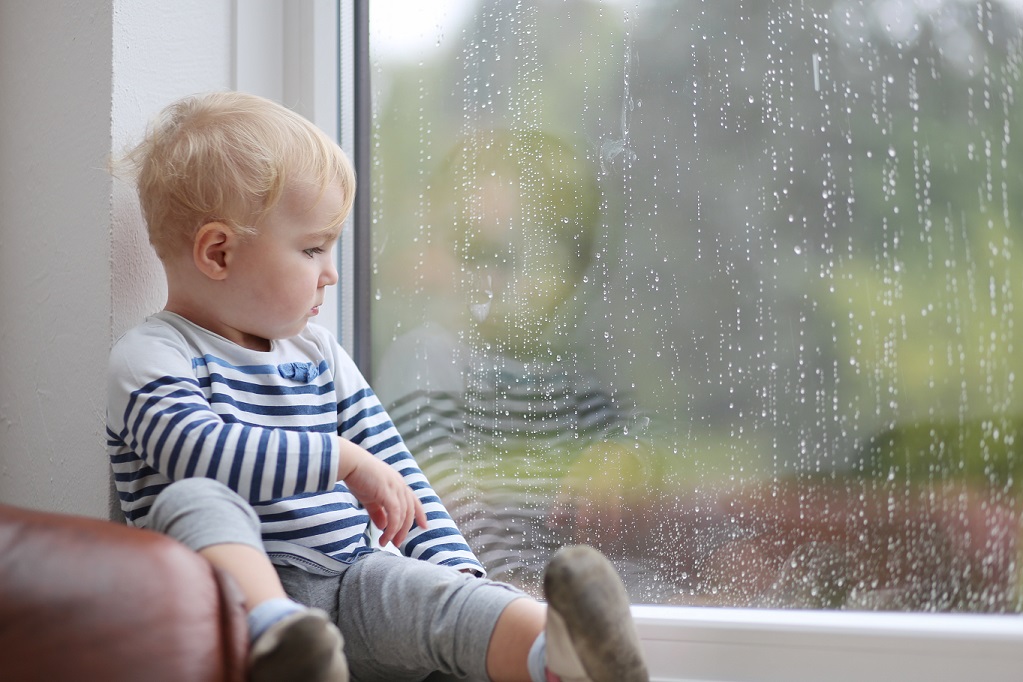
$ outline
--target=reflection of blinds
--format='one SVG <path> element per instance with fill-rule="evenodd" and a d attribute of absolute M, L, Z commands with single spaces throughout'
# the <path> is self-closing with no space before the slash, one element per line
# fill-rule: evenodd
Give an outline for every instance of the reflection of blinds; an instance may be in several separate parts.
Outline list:
<path fill-rule="evenodd" d="M 549 553 L 569 540 L 566 528 L 554 528 L 548 521 L 548 512 L 557 501 L 562 475 L 578 452 L 595 442 L 621 433 L 630 409 L 624 409 L 612 395 L 592 382 L 560 371 L 516 377 L 495 369 L 467 376 L 469 387 L 463 395 L 437 391 L 415 391 L 387 407 L 406 443 L 492 579 L 515 581 L 528 589 L 535 587 Z"/>

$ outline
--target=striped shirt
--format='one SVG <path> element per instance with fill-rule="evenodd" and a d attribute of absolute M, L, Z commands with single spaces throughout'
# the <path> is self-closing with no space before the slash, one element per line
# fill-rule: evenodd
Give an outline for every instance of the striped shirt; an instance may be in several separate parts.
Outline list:
<path fill-rule="evenodd" d="M 335 481 L 340 458 L 334 433 L 363 447 L 399 471 L 425 507 L 428 528 L 414 527 L 399 549 L 406 556 L 479 573 L 484 571 L 405 445 L 383 407 L 347 354 L 326 330 L 311 324 L 297 337 L 274 341 L 270 352 L 248 350 L 169 312 L 160 312 L 116 341 L 110 357 L 107 421 L 108 450 L 121 507 L 129 523 L 143 528 L 156 495 L 176 479 L 198 476 L 219 480 L 246 499 L 259 514 L 265 547 L 274 563 L 318 566 L 329 571 L 371 550 L 368 515 L 343 482 Z"/>

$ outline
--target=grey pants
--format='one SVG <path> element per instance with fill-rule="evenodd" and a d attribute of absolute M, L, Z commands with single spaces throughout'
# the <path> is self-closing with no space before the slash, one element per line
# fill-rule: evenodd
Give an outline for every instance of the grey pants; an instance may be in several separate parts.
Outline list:
<path fill-rule="evenodd" d="M 474 680 L 486 680 L 486 649 L 499 616 L 511 601 L 526 596 L 512 586 L 473 577 L 448 568 L 378 550 L 358 558 L 337 575 L 317 575 L 292 566 L 275 566 L 287 594 L 296 601 L 325 610 L 341 630 L 353 682 L 389 681 L 400 682 L 422 680 L 434 672 Z M 210 479 L 194 478 L 176 482 L 159 494 L 149 515 L 150 527 L 174 538 L 196 551 L 213 544 L 242 543 L 263 551 L 258 516 L 246 501 L 222 484 Z"/>

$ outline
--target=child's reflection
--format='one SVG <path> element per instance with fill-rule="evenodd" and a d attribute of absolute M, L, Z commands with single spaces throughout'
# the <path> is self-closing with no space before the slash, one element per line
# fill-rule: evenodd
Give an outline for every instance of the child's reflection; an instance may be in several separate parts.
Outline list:
<path fill-rule="evenodd" d="M 395 341 L 377 365 L 376 386 L 407 443 L 492 577 L 516 582 L 533 591 L 546 557 L 559 545 L 588 538 L 625 564 L 626 507 L 654 475 L 637 436 L 634 404 L 597 380 L 592 368 L 582 366 L 571 341 L 580 307 L 576 291 L 591 268 L 599 235 L 600 196 L 595 169 L 563 141 L 539 131 L 489 130 L 462 139 L 431 184 L 432 227 L 442 236 L 432 242 L 450 246 L 443 260 L 433 257 L 430 266 L 450 268 L 450 288 L 432 293 L 432 308 L 445 299 L 462 313 L 439 322 L 433 319 Z"/>

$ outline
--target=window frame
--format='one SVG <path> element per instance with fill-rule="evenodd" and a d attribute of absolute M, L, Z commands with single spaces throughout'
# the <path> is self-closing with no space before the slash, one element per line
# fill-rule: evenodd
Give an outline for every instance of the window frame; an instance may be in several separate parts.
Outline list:
<path fill-rule="evenodd" d="M 633 613 L 655 682 L 751 682 L 885 679 L 915 681 L 982 679 L 994 682 L 1017 679 L 1023 669 L 1023 619 L 1010 615 L 988 615 L 789 610 L 633 605 Z M 283 101 L 316 122 L 352 156 L 359 174 L 357 205 L 337 251 L 341 278 L 332 313 L 323 317 L 365 372 L 369 370 L 369 207 L 370 99 L 368 51 L 368 4 L 350 0 L 235 0 L 235 86 Z"/>

